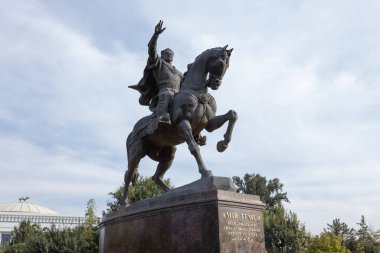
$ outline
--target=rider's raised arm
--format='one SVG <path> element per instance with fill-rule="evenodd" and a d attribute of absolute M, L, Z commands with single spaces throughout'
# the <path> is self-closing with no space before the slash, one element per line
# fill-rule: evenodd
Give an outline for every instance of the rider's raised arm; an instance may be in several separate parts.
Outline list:
<path fill-rule="evenodd" d="M 153 63 L 154 62 L 155 62 L 158 56 L 157 53 L 156 49 L 157 47 L 157 40 L 159 35 L 155 33 L 154 33 L 151 39 L 148 44 L 148 49 L 149 61 Z"/>
<path fill-rule="evenodd" d="M 167 28 L 162 28 L 163 23 L 164 22 L 160 20 L 158 24 L 155 27 L 155 31 L 151 39 L 148 44 L 148 48 L 149 60 L 151 62 L 155 62 L 157 58 L 158 57 L 156 47 L 157 49 L 157 42 L 159 34 L 160 34 Z"/>

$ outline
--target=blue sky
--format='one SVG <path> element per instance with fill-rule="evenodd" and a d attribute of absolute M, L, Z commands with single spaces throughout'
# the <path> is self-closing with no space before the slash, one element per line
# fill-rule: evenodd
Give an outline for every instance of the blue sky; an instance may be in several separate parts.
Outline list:
<path fill-rule="evenodd" d="M 164 20 L 165 32 L 159 37 L 158 49 L 170 47 L 175 52 L 174 65 L 183 72 L 188 64 L 205 49 L 228 44 L 234 49 L 222 87 L 217 91 L 210 91 L 216 99 L 220 115 L 233 108 L 240 115 L 229 149 L 220 155 L 214 147 L 225 131 L 225 127 L 207 135 L 209 144 L 201 149 L 206 165 L 218 176 L 242 176 L 246 173 L 259 173 L 269 178 L 280 178 L 291 202 L 287 207 L 296 213 L 309 231 L 317 234 L 336 217 L 354 227 L 363 214 L 374 229 L 379 229 L 380 163 L 380 32 L 378 28 L 380 7 L 380 1 L 250 1 L 106 1 L 21 1 L 1 0 L 0 6 L 0 174 L 1 203 L 13 202 L 23 195 L 30 196 L 32 202 L 46 206 L 64 214 L 83 215 L 87 199 L 95 198 L 99 212 L 105 209 L 107 194 L 121 184 L 126 166 L 125 140 L 137 120 L 150 112 L 137 104 L 138 93 L 126 87 L 137 82 L 141 78 L 147 55 L 147 44 L 158 20 Z M 172 167 L 166 175 L 177 187 L 199 179 L 195 161 L 185 146 L 180 146 Z M 140 173 L 146 176 L 153 175 L 156 164 L 146 158 L 141 162 Z"/>

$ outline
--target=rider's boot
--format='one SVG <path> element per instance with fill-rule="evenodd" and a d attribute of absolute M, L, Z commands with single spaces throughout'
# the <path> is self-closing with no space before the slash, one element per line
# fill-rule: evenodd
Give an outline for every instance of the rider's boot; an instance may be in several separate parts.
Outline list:
<path fill-rule="evenodd" d="M 168 108 L 171 98 L 170 94 L 167 94 L 163 93 L 159 95 L 159 100 L 157 104 L 156 110 L 156 114 L 158 117 L 159 124 L 166 124 L 170 125 L 171 124 L 170 115 L 168 112 Z"/>

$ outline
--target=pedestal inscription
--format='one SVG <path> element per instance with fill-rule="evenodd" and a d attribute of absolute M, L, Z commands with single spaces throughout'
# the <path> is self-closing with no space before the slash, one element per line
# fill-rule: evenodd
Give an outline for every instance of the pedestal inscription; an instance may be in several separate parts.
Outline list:
<path fill-rule="evenodd" d="M 253 242 L 258 237 L 261 232 L 262 223 L 261 222 L 262 217 L 254 214 L 245 214 L 241 213 L 239 216 L 239 213 L 223 212 L 223 217 L 228 221 L 223 223 L 228 225 L 223 225 L 222 230 L 222 234 L 229 236 L 228 240 L 229 239 L 233 241 L 242 241 Z M 232 218 L 235 221 L 231 221 Z"/>
<path fill-rule="evenodd" d="M 222 252 L 244 252 L 243 249 L 250 249 L 246 252 L 264 252 L 264 242 L 263 219 L 261 210 L 257 210 L 238 208 L 221 207 L 219 210 L 219 222 L 220 228 L 219 232 L 220 236 L 221 246 L 225 251 Z"/>

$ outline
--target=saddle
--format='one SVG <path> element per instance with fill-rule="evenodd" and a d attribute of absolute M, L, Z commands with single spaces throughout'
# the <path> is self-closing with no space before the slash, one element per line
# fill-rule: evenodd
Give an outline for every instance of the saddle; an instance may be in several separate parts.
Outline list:
<path fill-rule="evenodd" d="M 143 124 L 138 128 L 140 128 L 138 132 L 139 137 L 141 138 L 154 133 L 159 127 L 159 121 L 158 116 L 154 114 L 158 99 L 158 96 L 155 96 L 152 100 L 152 101 L 149 108 L 153 113 L 147 117 Z M 174 98 L 178 93 L 184 93 L 188 94 L 193 97 L 201 104 L 205 106 L 213 102 L 214 98 L 210 93 L 203 94 L 199 94 L 191 90 L 180 90 L 179 92 L 175 94 L 172 100 L 169 105 L 169 109 L 172 106 Z M 196 140 L 198 144 L 203 145 L 205 145 L 206 139 L 201 136 L 197 136 Z"/>

